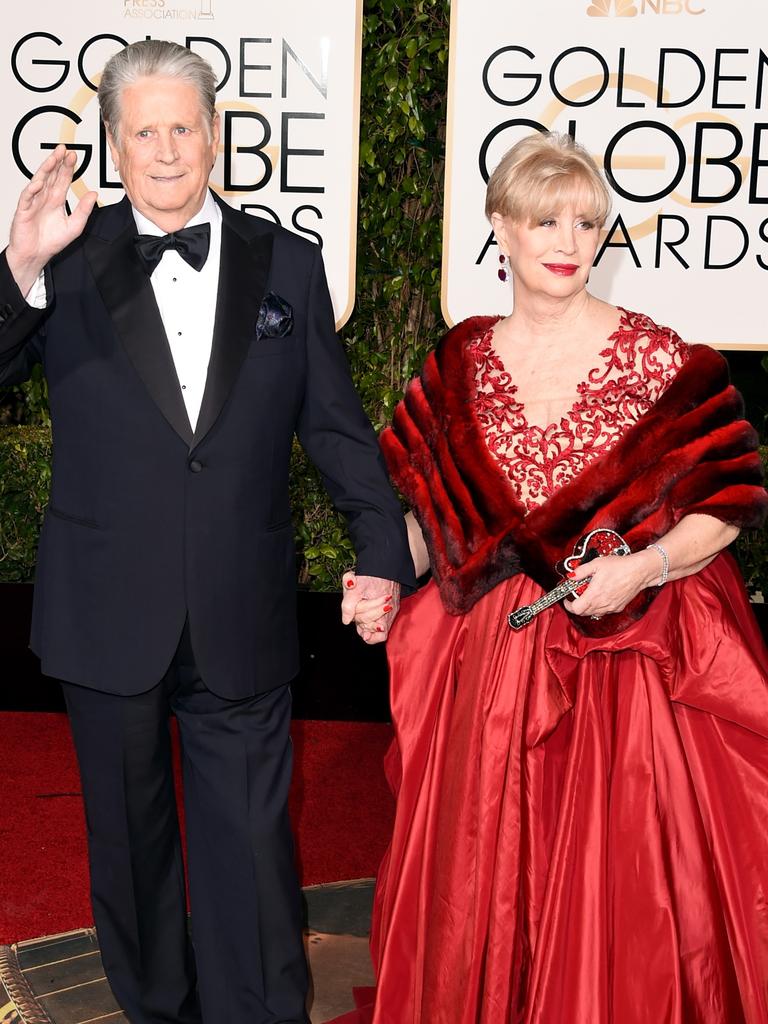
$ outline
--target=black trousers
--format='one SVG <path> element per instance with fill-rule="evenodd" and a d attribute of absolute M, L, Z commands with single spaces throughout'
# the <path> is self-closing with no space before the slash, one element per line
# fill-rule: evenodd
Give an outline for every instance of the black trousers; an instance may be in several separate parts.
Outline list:
<path fill-rule="evenodd" d="M 301 931 L 301 905 L 287 807 L 292 761 L 290 738 L 290 691 L 288 685 L 244 700 L 228 701 L 207 690 L 196 668 L 187 627 L 172 664 L 162 681 L 147 693 L 122 697 L 65 683 L 64 690 L 80 767 L 87 819 L 93 911 L 106 974 L 116 998 L 132 1024 L 306 1024 L 307 971 Z M 177 717 L 181 737 L 193 941 L 188 940 L 182 852 L 173 782 L 169 714 Z"/>

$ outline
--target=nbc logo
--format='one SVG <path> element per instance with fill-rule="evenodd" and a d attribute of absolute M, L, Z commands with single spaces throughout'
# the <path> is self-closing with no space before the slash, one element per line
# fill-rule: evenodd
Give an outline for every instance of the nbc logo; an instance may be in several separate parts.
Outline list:
<path fill-rule="evenodd" d="M 637 16 L 638 12 L 637 8 L 633 0 L 594 0 L 589 5 L 587 9 L 587 15 L 594 17 L 607 17 L 613 14 L 619 17 L 632 17 Z"/>
<path fill-rule="evenodd" d="M 705 13 L 705 8 L 694 5 L 698 0 L 589 0 L 586 12 L 589 17 L 634 17 L 640 14 L 675 15 L 685 14 L 692 15 L 697 15 Z"/>

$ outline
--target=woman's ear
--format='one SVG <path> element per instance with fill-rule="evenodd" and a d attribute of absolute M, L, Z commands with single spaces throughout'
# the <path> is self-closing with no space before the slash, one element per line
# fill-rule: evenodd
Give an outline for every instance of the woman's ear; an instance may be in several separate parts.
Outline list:
<path fill-rule="evenodd" d="M 493 231 L 500 249 L 504 254 L 508 254 L 506 217 L 495 211 L 491 215 L 490 220 Z"/>

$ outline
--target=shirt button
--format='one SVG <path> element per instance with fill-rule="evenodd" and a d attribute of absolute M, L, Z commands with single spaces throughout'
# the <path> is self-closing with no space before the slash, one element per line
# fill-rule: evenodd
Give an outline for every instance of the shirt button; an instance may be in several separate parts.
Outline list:
<path fill-rule="evenodd" d="M 204 467 L 200 461 L 196 460 L 191 460 L 189 463 L 189 467 L 190 471 L 194 473 L 198 473 L 202 471 Z"/>

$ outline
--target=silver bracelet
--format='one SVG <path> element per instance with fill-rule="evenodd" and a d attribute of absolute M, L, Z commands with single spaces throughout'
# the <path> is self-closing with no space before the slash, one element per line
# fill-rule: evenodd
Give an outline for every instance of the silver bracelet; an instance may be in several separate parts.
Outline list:
<path fill-rule="evenodd" d="M 657 543 L 652 543 L 647 546 L 646 550 L 652 549 L 657 551 L 661 556 L 663 561 L 661 575 L 660 579 L 656 586 L 661 587 L 667 582 L 669 574 L 669 557 L 664 547 Z"/>

